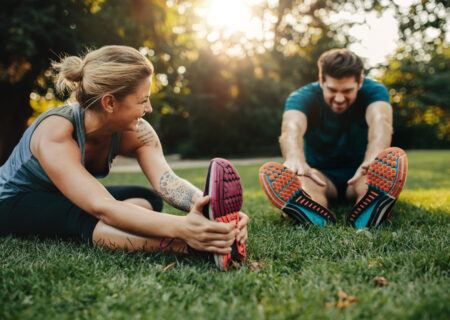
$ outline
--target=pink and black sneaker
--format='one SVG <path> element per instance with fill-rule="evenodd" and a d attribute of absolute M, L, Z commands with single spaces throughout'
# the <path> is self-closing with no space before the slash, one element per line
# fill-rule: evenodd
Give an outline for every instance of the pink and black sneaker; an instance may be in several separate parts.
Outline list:
<path fill-rule="evenodd" d="M 235 168 L 228 160 L 220 158 L 215 158 L 210 161 L 205 187 L 204 195 L 210 195 L 210 203 L 204 207 L 203 214 L 211 220 L 219 222 L 229 222 L 234 221 L 239 222 L 239 212 L 242 206 L 243 200 L 243 192 L 239 175 Z M 246 246 L 235 241 L 232 247 L 232 252 L 226 255 L 214 254 L 214 261 L 220 270 L 227 270 L 231 260 L 243 261 L 246 257 Z"/>

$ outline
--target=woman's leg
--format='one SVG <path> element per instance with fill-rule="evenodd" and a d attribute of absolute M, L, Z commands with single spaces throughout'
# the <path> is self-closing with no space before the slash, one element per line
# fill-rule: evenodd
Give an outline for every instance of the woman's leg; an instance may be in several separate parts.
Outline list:
<path fill-rule="evenodd" d="M 156 211 L 161 212 L 163 207 L 163 201 L 161 197 L 154 191 L 148 188 L 142 186 L 126 185 L 120 185 L 118 186 L 106 186 L 107 189 L 115 199 L 130 202 L 145 208 Z"/>
<path fill-rule="evenodd" d="M 98 221 L 95 217 L 85 212 L 76 206 L 59 192 L 27 192 L 0 201 L 0 235 L 29 236 L 37 236 L 41 238 L 56 238 L 77 240 L 85 243 L 92 244 L 92 233 Z"/>
<path fill-rule="evenodd" d="M 99 221 L 95 227 L 93 232 L 92 239 L 93 245 L 114 250 L 137 251 L 155 252 L 168 251 L 179 253 L 188 253 L 187 244 L 183 241 L 179 239 L 174 239 L 151 237 L 145 237 L 123 231 Z"/>
<path fill-rule="evenodd" d="M 60 193 L 44 192 L 28 192 L 0 201 L 0 235 L 29 236 L 37 236 L 41 238 L 52 238 L 71 239 L 115 250 L 127 250 L 131 251 L 142 250 L 150 252 L 163 251 L 187 252 L 187 245 L 179 239 L 172 239 L 144 237 L 126 232 L 105 224 L 76 206 Z M 118 200 L 137 199 L 142 200 L 128 200 L 139 205 L 138 201 L 145 206 L 145 201 L 153 207 L 162 209 L 162 200 L 153 192 L 149 189 L 141 187 L 112 187 L 112 193 Z"/>
<path fill-rule="evenodd" d="M 92 237 L 92 241 L 95 246 L 99 246 L 115 250 L 138 251 L 154 252 L 163 251 L 169 251 L 181 253 L 187 253 L 187 244 L 183 241 L 179 239 L 173 239 L 145 237 L 123 231 L 99 221 L 95 227 Z M 139 186 L 107 186 L 108 191 L 112 194 L 115 199 L 132 203 L 150 210 L 158 211 L 162 211 L 163 202 L 159 195 L 151 189 Z"/>

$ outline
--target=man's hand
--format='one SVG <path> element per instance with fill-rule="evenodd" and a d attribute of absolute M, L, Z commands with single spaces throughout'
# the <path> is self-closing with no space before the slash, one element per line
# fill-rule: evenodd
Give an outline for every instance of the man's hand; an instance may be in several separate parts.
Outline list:
<path fill-rule="evenodd" d="M 373 161 L 371 160 L 369 161 L 365 161 L 359 166 L 354 175 L 347 183 L 350 185 L 354 184 L 354 183 L 362 177 L 366 175 L 370 164 Z"/>
<path fill-rule="evenodd" d="M 296 160 L 292 161 L 287 159 L 284 163 L 285 166 L 300 176 L 303 176 L 311 178 L 314 182 L 321 186 L 325 186 L 326 184 L 313 170 L 306 162 L 304 162 Z"/>

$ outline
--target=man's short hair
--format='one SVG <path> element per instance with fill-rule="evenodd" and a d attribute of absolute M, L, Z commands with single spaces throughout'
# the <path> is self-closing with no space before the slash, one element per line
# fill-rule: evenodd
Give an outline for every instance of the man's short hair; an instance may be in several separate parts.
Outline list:
<path fill-rule="evenodd" d="M 356 81 L 360 81 L 361 76 L 364 68 L 362 60 L 354 53 L 347 49 L 332 49 L 323 53 L 318 60 L 319 77 L 324 80 L 326 75 L 336 79 L 341 79 L 345 77 L 354 76 Z"/>

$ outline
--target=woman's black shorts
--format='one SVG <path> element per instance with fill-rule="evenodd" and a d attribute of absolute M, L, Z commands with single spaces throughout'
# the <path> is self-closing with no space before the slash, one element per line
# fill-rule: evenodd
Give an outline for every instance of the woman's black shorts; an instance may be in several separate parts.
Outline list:
<path fill-rule="evenodd" d="M 0 201 L 0 236 L 8 235 L 23 236 L 36 236 L 44 238 L 55 238 L 70 239 L 87 243 L 92 245 L 92 237 L 93 231 L 98 221 L 95 217 L 79 208 L 64 196 L 60 193 L 42 192 L 29 192 L 20 194 Z M 147 200 L 151 205 L 154 211 L 161 211 L 163 206 L 163 202 L 160 196 L 151 189 L 140 186 L 106 186 L 107 189 L 116 200 L 124 200 L 132 198 L 142 198 Z"/>

